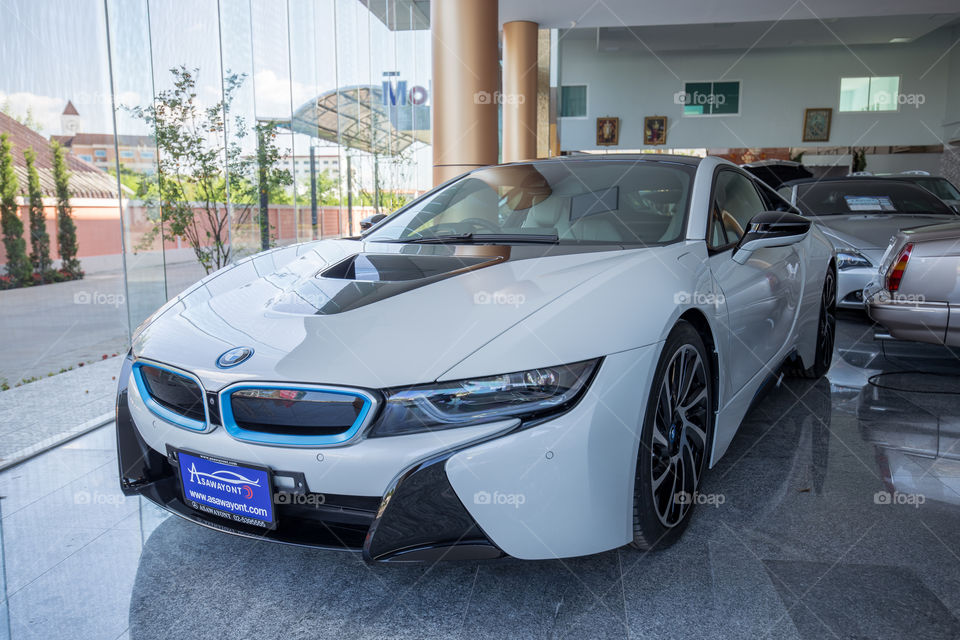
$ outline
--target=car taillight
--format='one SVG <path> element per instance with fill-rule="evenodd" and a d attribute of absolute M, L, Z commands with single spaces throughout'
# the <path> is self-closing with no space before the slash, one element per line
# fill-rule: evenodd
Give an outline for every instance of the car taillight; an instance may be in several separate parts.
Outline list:
<path fill-rule="evenodd" d="M 891 292 L 896 292 L 899 288 L 913 247 L 912 243 L 908 243 L 902 248 L 893 262 L 887 273 L 886 280 L 886 289 Z"/>

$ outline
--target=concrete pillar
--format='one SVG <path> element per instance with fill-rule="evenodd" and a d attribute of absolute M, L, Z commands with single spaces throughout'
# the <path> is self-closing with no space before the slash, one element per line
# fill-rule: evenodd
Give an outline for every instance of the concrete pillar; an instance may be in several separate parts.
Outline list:
<path fill-rule="evenodd" d="M 503 139 L 502 150 L 503 162 L 535 159 L 537 155 L 537 92 L 538 70 L 538 24 L 527 21 L 514 21 L 503 24 L 503 66 L 502 123 Z"/>
<path fill-rule="evenodd" d="M 431 0 L 431 15 L 433 95 L 432 99 L 433 171 L 434 185 L 475 168 L 498 163 L 498 124 L 496 99 L 499 83 L 498 0 Z"/>

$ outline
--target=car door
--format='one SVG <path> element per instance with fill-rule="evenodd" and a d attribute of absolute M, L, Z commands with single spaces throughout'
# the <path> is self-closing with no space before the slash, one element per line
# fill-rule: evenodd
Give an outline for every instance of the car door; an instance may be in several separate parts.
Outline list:
<path fill-rule="evenodd" d="M 798 244 L 785 247 L 764 248 L 753 252 L 743 265 L 732 259 L 735 248 L 752 218 L 761 212 L 783 204 L 778 197 L 776 203 L 768 202 L 751 179 L 735 169 L 722 168 L 715 174 L 707 234 L 710 267 L 724 299 L 728 313 L 729 329 L 727 333 L 731 390 L 736 392 L 761 370 L 778 366 L 777 361 L 792 332 L 802 291 L 803 273 Z"/>

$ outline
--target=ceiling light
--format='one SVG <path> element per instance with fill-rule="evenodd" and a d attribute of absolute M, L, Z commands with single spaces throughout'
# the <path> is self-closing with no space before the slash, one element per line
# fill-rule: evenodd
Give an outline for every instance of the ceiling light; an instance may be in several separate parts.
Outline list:
<path fill-rule="evenodd" d="M 889 40 L 890 43 L 907 43 L 912 41 L 912 38 L 908 37 L 895 37 Z"/>

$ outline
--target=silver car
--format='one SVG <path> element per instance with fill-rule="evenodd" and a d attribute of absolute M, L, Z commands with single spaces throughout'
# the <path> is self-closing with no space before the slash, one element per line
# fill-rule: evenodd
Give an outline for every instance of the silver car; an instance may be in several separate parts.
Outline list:
<path fill-rule="evenodd" d="M 942 201 L 920 187 L 902 181 L 868 177 L 848 177 L 833 179 L 808 179 L 791 181 L 781 186 L 778 192 L 806 216 L 814 220 L 818 226 L 833 242 L 836 250 L 838 272 L 837 303 L 840 308 L 863 309 L 863 289 L 873 279 L 882 256 L 892 236 L 902 229 L 960 220 L 959 216 Z"/>
<path fill-rule="evenodd" d="M 960 231 L 960 221 L 901 231 L 893 238 L 884 255 L 877 275 L 864 291 L 867 312 L 872 319 L 885 327 L 893 338 L 953 346 L 960 346 Z"/>

